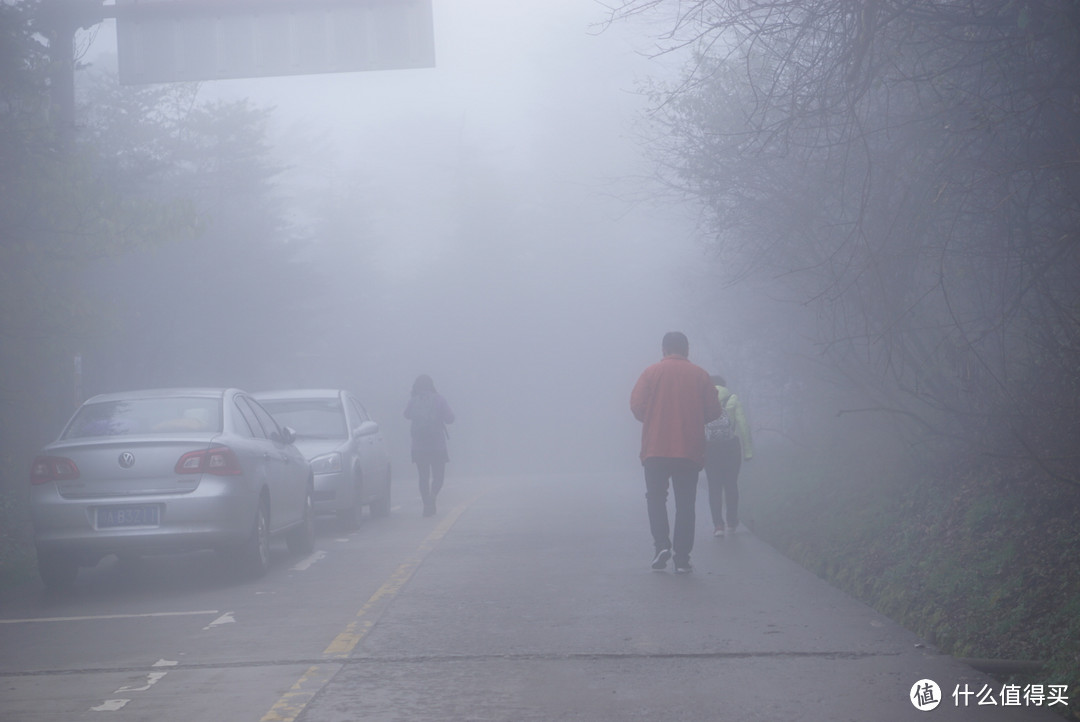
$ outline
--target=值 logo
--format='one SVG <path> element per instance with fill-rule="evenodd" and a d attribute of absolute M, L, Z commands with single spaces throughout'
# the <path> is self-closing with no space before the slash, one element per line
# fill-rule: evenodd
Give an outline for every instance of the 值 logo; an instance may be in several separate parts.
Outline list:
<path fill-rule="evenodd" d="M 922 679 L 915 683 L 911 689 L 911 701 L 914 707 L 921 711 L 927 711 L 935 709 L 941 703 L 941 691 L 939 685 L 931 679 Z"/>

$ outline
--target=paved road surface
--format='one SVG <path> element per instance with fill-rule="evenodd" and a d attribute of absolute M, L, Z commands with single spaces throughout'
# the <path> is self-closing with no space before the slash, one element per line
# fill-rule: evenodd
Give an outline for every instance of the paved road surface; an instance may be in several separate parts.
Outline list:
<path fill-rule="evenodd" d="M 708 535 L 702 502 L 693 575 L 651 572 L 643 482 L 633 468 L 626 475 L 450 479 L 436 518 L 424 519 L 408 481 L 396 484 L 398 506 L 388 520 L 365 519 L 359 530 L 346 535 L 324 525 L 316 554 L 303 560 L 277 549 L 271 574 L 255 583 L 236 580 L 209 553 L 154 559 L 135 570 L 105 564 L 82 575 L 74 597 L 52 601 L 34 584 L 0 596 L 0 721 L 194 720 L 336 722 L 378 720 L 729 720 L 735 721 L 1056 720 L 1045 707 L 1000 705 L 1001 684 L 935 651 L 913 635 L 785 559 L 748 533 L 717 541 Z M 908 697 L 920 679 L 934 679 L 944 698 L 935 711 L 918 711 Z M 976 693 L 958 707 L 951 694 L 964 686 L 973 693 L 992 688 L 998 706 L 979 705 Z"/>

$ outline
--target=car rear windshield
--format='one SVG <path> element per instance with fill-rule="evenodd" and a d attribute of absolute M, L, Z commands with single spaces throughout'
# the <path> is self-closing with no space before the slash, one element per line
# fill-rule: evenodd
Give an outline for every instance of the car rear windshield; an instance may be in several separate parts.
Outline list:
<path fill-rule="evenodd" d="M 216 433 L 222 430 L 221 400 L 217 398 L 193 397 L 169 397 L 165 398 L 145 398 L 87 403 L 80 408 L 63 433 L 61 439 L 74 439 L 90 437 L 155 434 Z"/>
<path fill-rule="evenodd" d="M 321 399 L 260 400 L 260 404 L 270 412 L 279 424 L 293 429 L 298 437 L 336 439 L 346 438 L 348 434 L 343 407 L 338 398 Z"/>

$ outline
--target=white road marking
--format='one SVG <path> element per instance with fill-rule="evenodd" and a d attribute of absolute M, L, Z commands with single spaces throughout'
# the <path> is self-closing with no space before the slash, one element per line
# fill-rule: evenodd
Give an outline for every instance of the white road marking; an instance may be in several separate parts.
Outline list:
<path fill-rule="evenodd" d="M 167 674 L 167 672 L 152 672 L 147 674 L 147 680 L 145 685 L 140 687 L 123 687 L 117 690 L 113 693 L 117 694 L 135 692 L 147 691 L 155 684 Z"/>
<path fill-rule="evenodd" d="M 234 612 L 226 612 L 203 628 L 204 631 L 224 624 L 235 623 L 235 619 L 233 617 Z"/>
<path fill-rule="evenodd" d="M 125 686 L 115 690 L 113 694 L 120 694 L 146 691 L 167 675 L 167 671 L 147 673 L 146 682 L 143 686 Z M 91 711 L 117 711 L 123 708 L 132 700 L 126 698 L 107 699 L 99 705 L 91 708 Z M 156 667 L 177 666 L 179 662 L 160 659 L 151 666 Z"/>
<path fill-rule="evenodd" d="M 326 552 L 322 550 L 319 550 L 299 562 L 290 569 L 293 571 L 305 571 L 315 563 L 326 557 Z"/>
<path fill-rule="evenodd" d="M 148 618 L 159 617 L 184 616 L 211 615 L 220 614 L 219 610 L 203 610 L 199 611 L 173 612 L 103 615 L 97 616 L 84 616 L 16 619 L 0 619 L 0 624 L 18 624 L 52 622 L 88 621 L 120 619 Z"/>

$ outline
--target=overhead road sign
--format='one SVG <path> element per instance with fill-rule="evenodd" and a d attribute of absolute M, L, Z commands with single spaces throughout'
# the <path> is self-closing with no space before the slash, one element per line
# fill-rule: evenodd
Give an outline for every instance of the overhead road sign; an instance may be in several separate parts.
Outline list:
<path fill-rule="evenodd" d="M 115 0 L 120 83 L 133 84 L 435 67 L 432 0 Z"/>

